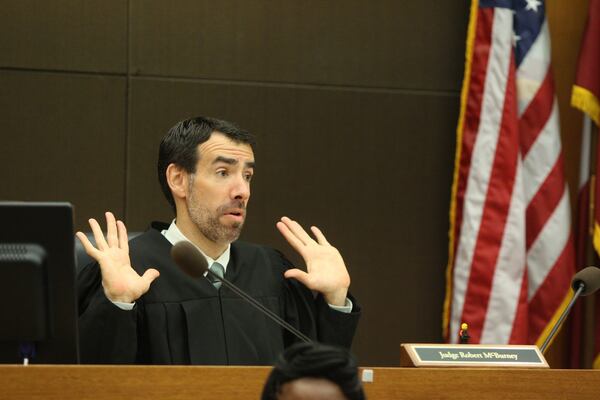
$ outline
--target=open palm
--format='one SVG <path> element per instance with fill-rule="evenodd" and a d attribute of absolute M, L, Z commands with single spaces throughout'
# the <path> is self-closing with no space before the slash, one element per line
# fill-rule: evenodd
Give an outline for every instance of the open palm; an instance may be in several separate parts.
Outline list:
<path fill-rule="evenodd" d="M 107 298 L 112 301 L 132 303 L 148 291 L 151 283 L 160 275 L 156 269 L 149 269 L 141 276 L 132 268 L 129 256 L 128 238 L 126 227 L 122 221 L 116 221 L 112 213 L 106 212 L 107 233 L 105 238 L 100 226 L 95 219 L 88 220 L 96 242 L 96 248 L 81 231 L 76 234 L 85 249 L 87 254 L 98 262 L 101 269 L 102 283 Z"/>
<path fill-rule="evenodd" d="M 296 222 L 287 217 L 283 217 L 277 224 L 278 229 L 290 244 L 302 257 L 306 264 L 306 272 L 299 269 L 291 269 L 285 272 L 285 277 L 297 279 L 310 289 L 322 293 L 326 299 L 328 303 L 335 305 L 344 305 L 350 281 L 350 277 L 342 257 L 338 250 L 329 243 L 319 228 L 312 226 L 311 230 L 317 240 L 315 240 Z"/>

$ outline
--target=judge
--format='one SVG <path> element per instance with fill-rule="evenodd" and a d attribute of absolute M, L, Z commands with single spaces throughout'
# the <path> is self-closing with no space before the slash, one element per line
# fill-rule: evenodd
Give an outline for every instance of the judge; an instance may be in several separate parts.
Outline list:
<path fill-rule="evenodd" d="M 81 271 L 78 278 L 80 344 L 81 361 L 87 363 L 203 364 L 228 364 L 249 365 L 272 364 L 280 352 L 298 340 L 227 289 L 205 277 L 194 278 L 187 275 L 170 259 L 170 248 L 179 241 L 190 241 L 205 256 L 211 269 L 239 287 L 313 340 L 346 347 L 351 345 L 360 314 L 358 304 L 348 293 L 350 278 L 341 255 L 317 227 L 311 227 L 312 237 L 294 220 L 283 216 L 276 227 L 293 248 L 301 255 L 306 265 L 306 271 L 294 267 L 279 251 L 264 246 L 238 241 L 245 219 L 255 165 L 252 135 L 231 123 L 211 118 L 199 117 L 180 122 L 173 127 L 162 140 L 159 151 L 158 174 L 162 189 L 175 213 L 175 219 L 169 224 L 154 222 L 148 231 L 128 243 L 126 226 L 110 212 L 106 213 L 106 237 L 96 219 L 88 220 L 95 239 L 95 246 L 79 231 L 77 236 L 90 256 L 96 260 Z"/>

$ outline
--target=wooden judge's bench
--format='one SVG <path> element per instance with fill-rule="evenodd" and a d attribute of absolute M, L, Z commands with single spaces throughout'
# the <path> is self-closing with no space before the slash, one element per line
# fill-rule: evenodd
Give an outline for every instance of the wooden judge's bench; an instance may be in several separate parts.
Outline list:
<path fill-rule="evenodd" d="M 270 367 L 155 366 L 95 366 L 73 365 L 0 365 L 0 399 L 38 399 L 59 400 L 81 399 L 112 400 L 121 399 L 164 400 L 233 399 L 238 400 L 259 399 L 263 385 L 269 372 Z M 372 372 L 372 382 L 365 382 L 364 386 L 368 399 L 498 399 L 502 400 L 515 399 L 600 399 L 600 370 L 585 370 L 457 368 L 365 368 L 368 377 Z"/>

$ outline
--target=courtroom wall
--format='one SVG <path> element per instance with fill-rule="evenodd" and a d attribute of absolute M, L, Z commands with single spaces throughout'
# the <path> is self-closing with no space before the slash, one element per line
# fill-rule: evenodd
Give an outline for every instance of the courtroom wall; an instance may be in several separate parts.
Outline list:
<path fill-rule="evenodd" d="M 234 121 L 258 136 L 257 165 L 244 240 L 269 244 L 282 250 L 296 263 L 302 262 L 275 230 L 275 222 L 285 214 L 306 225 L 318 225 L 344 256 L 352 277 L 352 289 L 365 310 L 353 349 L 362 365 L 399 365 L 399 342 L 441 341 L 441 318 L 447 250 L 448 212 L 469 2 L 326 0 L 293 1 L 243 0 L 215 1 L 83 0 L 0 1 L 0 118 L 2 183 L 0 193 L 1 200 L 67 200 L 75 205 L 77 228 L 84 229 L 88 217 L 100 218 L 104 210 L 112 210 L 126 222 L 130 230 L 144 230 L 151 220 L 170 220 L 172 216 L 158 186 L 155 168 L 158 141 L 177 120 L 204 114 Z"/>

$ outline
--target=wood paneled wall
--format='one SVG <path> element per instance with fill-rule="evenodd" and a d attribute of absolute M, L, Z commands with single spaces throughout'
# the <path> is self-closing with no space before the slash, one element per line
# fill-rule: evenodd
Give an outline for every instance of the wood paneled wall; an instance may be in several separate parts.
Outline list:
<path fill-rule="evenodd" d="M 3 183 L 0 187 L 0 199 L 25 200 L 67 200 L 76 205 L 76 225 L 85 229 L 85 221 L 109 209 L 124 218 L 130 230 L 144 230 L 152 220 L 173 218 L 158 186 L 155 168 L 158 141 L 176 121 L 201 114 L 232 120 L 255 133 L 259 141 L 257 156 L 258 166 L 244 239 L 279 247 L 297 263 L 301 261 L 278 234 L 274 224 L 281 215 L 290 215 L 302 223 L 319 225 L 344 256 L 353 278 L 352 288 L 365 310 L 354 348 L 362 365 L 399 365 L 399 342 L 441 341 L 441 317 L 447 250 L 448 211 L 469 2 L 437 2 L 381 0 L 317 0 L 297 1 L 239 0 L 217 1 L 100 0 L 4 1 L 0 1 L 0 163 Z M 554 60 L 561 106 L 571 78 L 584 1 L 568 2 L 550 1 L 548 6 L 555 42 Z M 577 161 L 577 116 L 573 113 L 562 126 L 570 135 L 565 148 L 572 182 Z"/>

